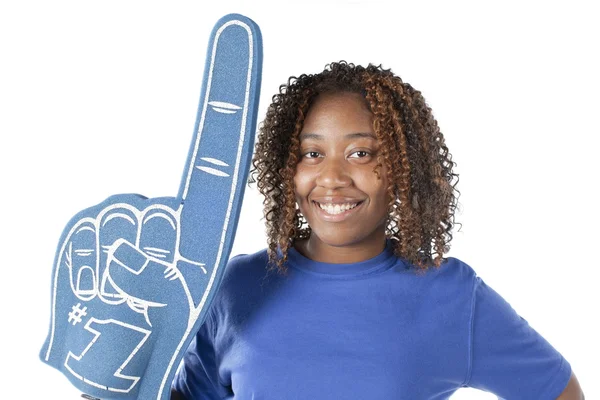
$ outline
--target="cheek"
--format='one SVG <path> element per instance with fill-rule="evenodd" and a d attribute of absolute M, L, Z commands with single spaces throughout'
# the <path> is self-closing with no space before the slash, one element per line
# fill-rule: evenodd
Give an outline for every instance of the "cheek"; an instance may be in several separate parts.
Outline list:
<path fill-rule="evenodd" d="M 308 174 L 304 173 L 299 169 L 296 173 L 293 180 L 294 184 L 296 198 L 299 200 L 303 197 L 307 196 L 311 188 L 311 184 L 312 180 Z"/>
<path fill-rule="evenodd" d="M 388 200 L 388 184 L 387 180 L 382 174 L 380 179 L 378 180 L 376 175 L 372 174 L 370 182 L 369 191 L 374 199 L 377 203 L 387 204 Z"/>
<path fill-rule="evenodd" d="M 380 171 L 378 179 L 377 175 L 373 170 L 373 166 L 369 165 L 356 171 L 353 175 L 353 179 L 356 185 L 363 187 L 365 191 L 368 191 L 372 193 L 379 191 L 381 187 L 387 187 L 387 179 L 384 170 Z"/>

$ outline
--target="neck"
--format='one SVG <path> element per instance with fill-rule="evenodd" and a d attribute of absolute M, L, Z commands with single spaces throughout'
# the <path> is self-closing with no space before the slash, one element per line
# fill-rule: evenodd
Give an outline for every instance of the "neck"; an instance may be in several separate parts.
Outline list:
<path fill-rule="evenodd" d="M 295 246 L 296 250 L 306 257 L 314 261 L 337 264 L 346 264 L 364 261 L 372 258 L 378 255 L 385 249 L 386 241 L 385 235 L 378 235 L 370 240 L 357 243 L 338 245 L 329 244 L 321 241 L 312 234 L 308 239 L 296 242 Z"/>

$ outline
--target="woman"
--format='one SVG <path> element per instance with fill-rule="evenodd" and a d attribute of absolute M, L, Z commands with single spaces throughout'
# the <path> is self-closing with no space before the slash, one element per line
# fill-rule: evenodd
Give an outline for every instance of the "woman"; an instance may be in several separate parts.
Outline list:
<path fill-rule="evenodd" d="M 241 255 L 230 259 L 220 290 L 206 320 L 186 354 L 173 384 L 173 399 L 445 399 L 461 387 L 478 388 L 508 399 L 580 399 L 584 397 L 568 362 L 465 263 L 455 258 L 443 258 L 449 249 L 457 199 L 455 166 L 432 113 L 421 94 L 388 70 L 371 65 L 366 68 L 341 62 L 328 65 L 322 73 L 291 78 L 274 97 L 259 133 L 251 174 L 264 197 L 268 248 L 251 255 Z"/>

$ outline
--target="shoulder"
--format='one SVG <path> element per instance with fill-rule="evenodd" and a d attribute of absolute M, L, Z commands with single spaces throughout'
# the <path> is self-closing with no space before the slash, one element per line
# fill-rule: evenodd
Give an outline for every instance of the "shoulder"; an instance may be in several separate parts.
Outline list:
<path fill-rule="evenodd" d="M 254 253 L 246 254 L 238 254 L 231 257 L 228 262 L 227 269 L 234 268 L 246 265 L 252 265 L 257 263 L 261 263 L 266 264 L 268 258 L 267 249 L 265 248 Z"/>
<path fill-rule="evenodd" d="M 233 299 L 246 297 L 260 285 L 264 278 L 267 272 L 267 267 L 268 257 L 266 249 L 264 249 L 251 254 L 238 254 L 230 258 L 223 273 L 223 277 L 217 295 L 217 301 L 231 303 Z"/>
<path fill-rule="evenodd" d="M 268 260 L 268 256 L 266 248 L 251 254 L 238 254 L 230 258 L 226 266 L 224 273 L 224 280 L 238 279 L 241 277 L 247 277 L 250 275 L 265 273 Z"/>
<path fill-rule="evenodd" d="M 217 326 L 226 326 L 233 332 L 238 332 L 237 328 L 245 324 L 269 299 L 273 299 L 272 292 L 277 289 L 279 280 L 268 273 L 267 267 L 268 257 L 266 249 L 250 254 L 239 254 L 230 258 L 223 273 L 223 277 L 211 308 L 211 312 Z"/>
<path fill-rule="evenodd" d="M 477 273 L 475 271 L 469 264 L 462 260 L 454 257 L 447 257 L 439 267 L 431 267 L 424 272 L 424 277 L 434 290 L 443 287 L 447 289 L 465 291 L 469 289 L 473 289 L 478 279 Z"/>

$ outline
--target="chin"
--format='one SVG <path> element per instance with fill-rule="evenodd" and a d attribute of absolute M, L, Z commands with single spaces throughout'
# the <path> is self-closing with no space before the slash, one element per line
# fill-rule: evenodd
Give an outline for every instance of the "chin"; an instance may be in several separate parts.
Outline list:
<path fill-rule="evenodd" d="M 321 233 L 321 235 L 313 230 L 311 234 L 312 241 L 323 243 L 322 244 L 333 247 L 348 247 L 373 242 L 374 238 L 368 238 L 362 237 L 358 234 L 355 235 L 349 234 L 340 235 L 339 229 L 332 232 Z"/>

